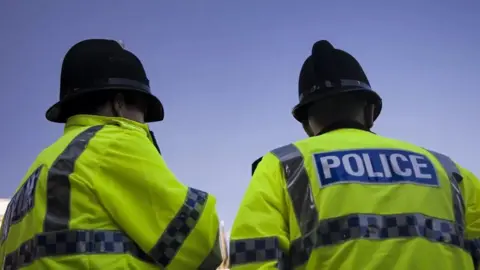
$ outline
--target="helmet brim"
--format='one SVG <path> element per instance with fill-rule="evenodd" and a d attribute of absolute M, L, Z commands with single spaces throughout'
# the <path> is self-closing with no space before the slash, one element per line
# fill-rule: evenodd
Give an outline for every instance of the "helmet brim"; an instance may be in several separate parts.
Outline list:
<path fill-rule="evenodd" d="M 378 117 L 382 109 L 382 101 L 379 95 L 375 91 L 368 89 L 356 87 L 346 88 L 339 91 L 334 91 L 315 94 L 311 94 L 300 101 L 292 110 L 292 114 L 295 119 L 299 122 L 303 122 L 308 120 L 308 108 L 312 103 L 329 98 L 340 95 L 354 92 L 357 93 L 363 93 L 368 95 L 368 99 L 375 105 L 374 118 L 375 121 Z"/>
<path fill-rule="evenodd" d="M 60 101 L 51 106 L 46 112 L 45 116 L 48 121 L 56 123 L 65 123 L 70 116 L 65 111 L 65 106 L 68 106 L 68 104 L 84 96 L 93 94 L 100 91 L 110 91 L 114 90 L 131 91 L 137 93 L 145 98 L 147 109 L 146 107 L 145 121 L 146 123 L 162 121 L 164 118 L 164 110 L 163 106 L 161 102 L 157 97 L 150 93 L 142 91 L 138 89 L 130 87 L 120 86 L 106 86 L 101 88 L 88 89 L 80 91 L 69 95 Z"/>

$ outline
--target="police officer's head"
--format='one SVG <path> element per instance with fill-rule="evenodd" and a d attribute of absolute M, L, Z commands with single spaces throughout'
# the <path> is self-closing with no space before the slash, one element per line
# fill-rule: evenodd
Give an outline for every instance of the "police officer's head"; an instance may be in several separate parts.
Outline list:
<path fill-rule="evenodd" d="M 93 114 L 106 116 L 121 117 L 140 122 L 152 122 L 164 120 L 164 111 L 161 102 L 150 91 L 149 82 L 142 64 L 138 58 L 116 41 L 103 39 L 88 39 L 75 44 L 66 54 L 62 65 L 59 102 L 50 107 L 46 113 L 46 117 L 50 122 L 65 123 L 69 117 L 79 114 Z"/>
<path fill-rule="evenodd" d="M 362 68 L 355 58 L 346 52 L 335 48 L 327 41 L 323 40 L 315 43 L 312 49 L 312 55 L 307 58 L 302 67 L 299 78 L 299 104 L 295 106 L 292 113 L 296 120 L 301 122 L 306 132 L 311 136 L 318 133 L 327 126 L 337 122 L 350 121 L 358 122 L 362 124 L 367 128 L 371 128 L 375 119 L 379 116 L 382 106 L 381 97 L 370 88 L 370 84 Z"/>

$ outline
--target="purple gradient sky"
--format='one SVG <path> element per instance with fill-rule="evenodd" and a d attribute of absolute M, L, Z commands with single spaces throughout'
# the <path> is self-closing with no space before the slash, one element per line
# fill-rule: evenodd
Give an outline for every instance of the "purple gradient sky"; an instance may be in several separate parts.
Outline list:
<path fill-rule="evenodd" d="M 302 129 L 291 116 L 290 111 L 297 101 L 297 80 L 301 65 L 315 40 L 328 39 L 336 46 L 353 54 L 363 65 L 373 86 L 384 98 L 384 110 L 374 130 L 383 135 L 410 141 L 447 154 L 478 175 L 479 131 L 477 120 L 480 116 L 478 81 L 480 70 L 480 1 L 368 1 L 337 1 L 335 5 L 324 1 L 219 1 L 71 1 L 50 0 L 46 1 L 0 1 L 0 71 L 1 93 L 0 120 L 2 124 L 0 147 L 0 197 L 9 197 L 38 153 L 62 134 L 62 126 L 47 122 L 44 117 L 45 109 L 57 99 L 61 61 L 68 48 L 78 41 L 88 38 L 107 38 L 120 39 L 143 61 L 155 92 L 165 104 L 166 121 L 150 126 L 156 133 L 166 161 L 181 181 L 217 195 L 219 215 L 230 226 L 250 177 L 250 162 L 273 148 L 304 137 Z"/>

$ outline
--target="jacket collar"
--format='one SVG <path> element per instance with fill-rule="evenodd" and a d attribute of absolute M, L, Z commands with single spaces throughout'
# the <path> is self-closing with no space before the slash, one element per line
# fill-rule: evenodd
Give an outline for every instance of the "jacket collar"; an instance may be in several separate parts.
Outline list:
<path fill-rule="evenodd" d="M 106 125 L 114 125 L 128 129 L 132 129 L 140 131 L 146 135 L 153 142 L 150 132 L 149 128 L 147 124 L 138 123 L 138 122 L 123 118 L 119 117 L 110 117 L 94 115 L 76 115 L 69 118 L 66 123 L 65 127 L 64 132 L 66 132 L 74 128 L 89 126 Z"/>
<path fill-rule="evenodd" d="M 124 118 L 118 117 L 110 117 L 94 115 L 76 115 L 69 118 L 66 123 L 65 127 L 64 132 L 67 132 L 72 129 L 80 127 L 92 126 L 103 125 L 114 125 L 125 128 L 137 130 L 145 134 L 148 138 L 153 144 L 161 155 L 161 151 L 159 147 L 154 134 L 149 128 L 147 124 L 143 124 L 135 121 Z"/>
<path fill-rule="evenodd" d="M 369 128 L 365 127 L 365 125 L 355 121 L 339 121 L 326 126 L 326 127 L 322 129 L 323 130 L 314 136 L 319 136 L 329 132 L 341 129 L 354 129 L 361 130 L 373 133 L 374 132 L 371 132 Z"/>

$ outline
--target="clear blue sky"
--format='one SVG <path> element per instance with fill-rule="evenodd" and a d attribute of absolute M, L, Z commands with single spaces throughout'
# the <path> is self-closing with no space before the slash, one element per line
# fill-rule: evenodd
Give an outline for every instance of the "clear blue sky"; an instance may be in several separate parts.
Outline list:
<path fill-rule="evenodd" d="M 328 39 L 336 46 L 350 52 L 361 62 L 373 86 L 384 99 L 384 110 L 374 130 L 383 135 L 413 142 L 449 155 L 478 175 L 480 97 L 478 84 L 480 71 L 480 1 L 335 1 L 308 0 L 304 1 L 219 1 L 70 1 L 51 0 L 47 1 L 0 1 L 0 83 L 1 91 L 0 120 L 2 124 L 0 146 L 0 197 L 9 197 L 38 153 L 61 136 L 63 126 L 45 121 L 44 112 L 58 98 L 60 69 L 63 56 L 74 43 L 86 38 L 106 38 L 121 39 L 144 63 L 154 91 L 165 104 L 166 121 L 150 126 L 156 133 L 166 161 L 180 180 L 189 185 L 206 190 L 217 196 L 220 216 L 230 226 L 250 177 L 250 163 L 271 149 L 304 137 L 302 128 L 291 116 L 290 111 L 297 101 L 297 83 L 300 67 L 316 39 Z"/>

